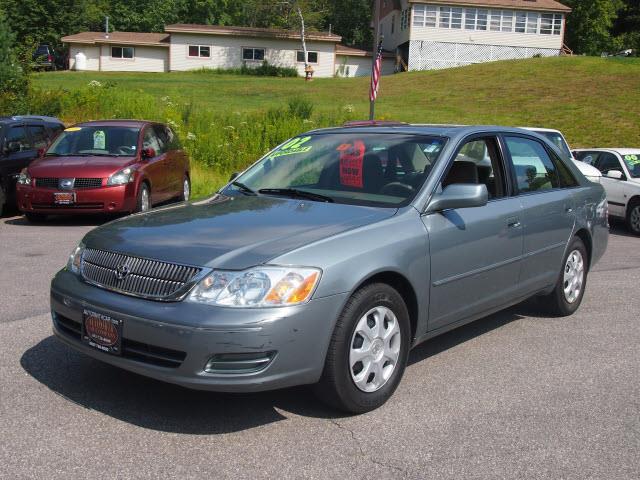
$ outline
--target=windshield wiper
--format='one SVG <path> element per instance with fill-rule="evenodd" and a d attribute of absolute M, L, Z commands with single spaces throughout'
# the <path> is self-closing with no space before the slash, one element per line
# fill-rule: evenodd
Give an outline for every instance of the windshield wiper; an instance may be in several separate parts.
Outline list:
<path fill-rule="evenodd" d="M 244 194 L 250 196 L 257 196 L 257 193 L 249 187 L 242 183 L 237 181 L 234 181 L 230 184 L 236 187 Z"/>
<path fill-rule="evenodd" d="M 314 201 L 329 203 L 334 203 L 334 199 L 331 197 L 302 190 L 290 188 L 266 188 L 258 191 L 258 193 L 265 194 L 286 196 L 294 198 L 302 198 Z"/>

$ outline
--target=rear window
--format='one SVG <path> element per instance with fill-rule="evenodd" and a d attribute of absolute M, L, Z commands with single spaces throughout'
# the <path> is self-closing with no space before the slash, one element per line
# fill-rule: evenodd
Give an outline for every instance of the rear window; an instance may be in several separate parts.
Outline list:
<path fill-rule="evenodd" d="M 559 175 L 555 166 L 542 144 L 535 140 L 519 137 L 506 137 L 506 141 L 513 163 L 517 180 L 518 190 L 523 193 L 534 192 L 552 189 L 560 187 Z"/>
<path fill-rule="evenodd" d="M 558 148 L 565 158 L 572 158 L 571 152 L 566 142 L 561 134 L 557 132 L 545 132 L 541 131 L 536 133 L 538 133 L 546 138 L 553 144 Z"/>

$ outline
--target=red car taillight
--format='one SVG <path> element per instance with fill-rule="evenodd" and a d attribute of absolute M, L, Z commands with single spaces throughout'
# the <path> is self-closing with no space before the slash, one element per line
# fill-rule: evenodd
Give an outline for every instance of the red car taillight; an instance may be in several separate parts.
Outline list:
<path fill-rule="evenodd" d="M 47 61 L 50 62 L 54 61 L 53 60 L 53 58 L 51 54 L 50 53 L 47 57 Z"/>

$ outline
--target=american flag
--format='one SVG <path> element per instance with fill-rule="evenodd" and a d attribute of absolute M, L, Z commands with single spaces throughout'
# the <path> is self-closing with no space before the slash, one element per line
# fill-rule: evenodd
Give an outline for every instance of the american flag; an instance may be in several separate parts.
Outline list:
<path fill-rule="evenodd" d="M 376 55 L 375 61 L 373 64 L 370 93 L 370 101 L 372 102 L 376 101 L 378 93 L 381 72 L 382 56 L 382 41 L 380 41 Z"/>

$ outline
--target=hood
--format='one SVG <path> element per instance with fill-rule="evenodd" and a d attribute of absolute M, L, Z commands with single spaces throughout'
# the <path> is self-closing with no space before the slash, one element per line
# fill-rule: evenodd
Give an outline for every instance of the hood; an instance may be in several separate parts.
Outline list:
<path fill-rule="evenodd" d="M 70 156 L 68 157 L 42 157 L 32 162 L 29 166 L 29 173 L 32 177 L 69 178 L 104 178 L 108 177 L 117 171 L 135 162 L 135 157 L 108 157 L 98 156 L 78 157 Z"/>
<path fill-rule="evenodd" d="M 304 245 L 368 224 L 392 217 L 398 210 L 285 199 L 264 196 L 256 197 L 232 197 L 218 196 L 208 201 L 167 208 L 145 214 L 135 215 L 107 224 L 92 231 L 84 238 L 84 243 L 89 247 L 175 263 L 224 269 L 239 270 L 265 263 L 274 258 Z"/>

